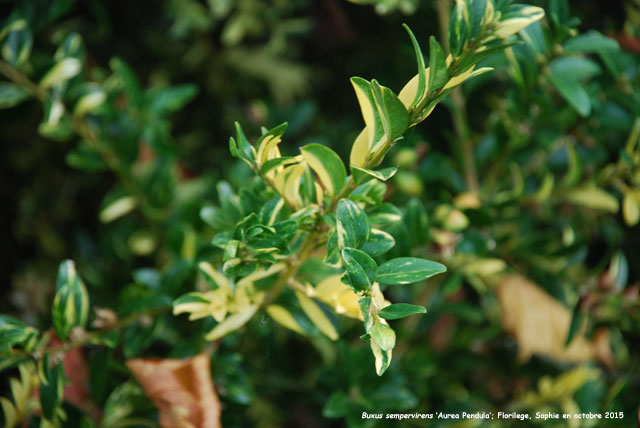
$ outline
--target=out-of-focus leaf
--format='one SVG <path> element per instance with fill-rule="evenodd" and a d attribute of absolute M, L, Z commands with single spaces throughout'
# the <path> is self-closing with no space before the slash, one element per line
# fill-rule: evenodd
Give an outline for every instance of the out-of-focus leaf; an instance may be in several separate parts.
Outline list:
<path fill-rule="evenodd" d="M 549 295 L 534 283 L 520 276 L 509 276 L 501 280 L 496 290 L 502 313 L 502 319 L 503 327 L 515 336 L 518 346 L 518 353 L 520 360 L 528 360 L 532 354 L 545 355 L 560 361 L 582 362 L 597 359 L 607 364 L 611 364 L 612 360 L 611 349 L 608 343 L 609 335 L 604 333 L 591 340 L 586 339 L 584 334 L 585 328 L 584 324 L 575 334 L 569 346 L 565 348 L 565 343 L 568 336 L 572 316 L 571 311 Z"/>
<path fill-rule="evenodd" d="M 585 117 L 589 115 L 591 111 L 591 102 L 587 93 L 583 86 L 571 76 L 563 74 L 552 73 L 548 77 L 549 81 L 555 86 L 558 91 L 573 108 L 583 117 Z"/>
<path fill-rule="evenodd" d="M 566 195 L 568 202 L 585 207 L 605 211 L 611 213 L 617 213 L 619 209 L 619 204 L 617 199 L 607 192 L 595 186 L 587 186 L 584 187 L 573 189 Z"/>
<path fill-rule="evenodd" d="M 587 32 L 579 35 L 566 41 L 563 47 L 566 52 L 596 53 L 610 51 L 615 51 L 621 49 L 615 40 L 605 36 L 595 30 L 591 30 Z"/>
<path fill-rule="evenodd" d="M 19 86 L 12 83 L 4 82 L 0 82 L 0 109 L 9 108 L 19 104 L 29 98 L 29 93 L 23 88 Z"/>

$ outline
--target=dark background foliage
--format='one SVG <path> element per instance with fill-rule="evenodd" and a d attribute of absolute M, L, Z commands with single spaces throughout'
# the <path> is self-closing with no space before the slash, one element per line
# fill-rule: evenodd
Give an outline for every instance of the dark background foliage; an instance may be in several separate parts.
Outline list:
<path fill-rule="evenodd" d="M 348 78 L 355 75 L 378 80 L 396 91 L 416 72 L 412 47 L 400 24 L 407 22 L 426 48 L 428 35 L 440 36 L 435 0 L 422 0 L 412 15 L 395 10 L 383 15 L 373 7 L 336 0 L 247 0 L 208 2 L 170 0 L 149 2 L 87 0 L 65 2 L 65 12 L 48 22 L 42 19 L 34 38 L 34 67 L 45 67 L 63 33 L 77 32 L 84 38 L 88 69 L 106 69 L 114 56 L 125 60 L 144 88 L 194 83 L 198 95 L 170 116 L 171 130 L 163 134 L 161 143 L 176 160 L 179 179 L 202 178 L 203 200 L 217 200 L 216 182 L 224 178 L 237 188 L 248 182 L 248 172 L 228 155 L 228 140 L 236 120 L 255 138 L 261 125 L 270 128 L 286 120 L 290 124 L 281 150 L 292 155 L 296 147 L 312 141 L 329 145 L 345 160 L 363 122 Z M 369 349 L 358 344 L 359 328 L 348 327 L 338 345 L 304 339 L 271 327 L 265 318 L 249 327 L 248 340 L 232 336 L 221 345 L 212 368 L 225 405 L 224 426 L 343 426 L 342 419 L 320 419 L 318 415 L 343 416 L 341 395 L 370 399 L 382 411 L 470 410 L 510 403 L 519 393 L 536 389 L 540 375 L 558 376 L 569 368 L 537 357 L 523 365 L 515 360 L 516 347 L 480 308 L 491 306 L 475 289 L 454 275 L 432 299 L 428 317 L 405 330 L 401 361 L 385 378 L 374 377 Z M 56 270 L 62 259 L 73 258 L 86 281 L 95 306 L 114 307 L 127 298 L 133 278 L 144 267 L 166 268 L 171 255 L 178 253 L 189 229 L 196 232 L 200 244 L 213 235 L 197 214 L 205 201 L 184 203 L 166 222 L 150 226 L 163 249 L 139 256 L 130 254 L 125 238 L 147 221 L 139 212 L 115 224 L 104 225 L 97 219 L 106 195 L 118 181 L 110 171 L 90 173 L 70 167 L 66 159 L 76 142 L 45 139 L 36 131 L 44 113 L 41 103 L 31 102 L 0 111 L 0 226 L 0 279 L 6 286 L 0 312 L 16 314 L 34 325 L 47 326 Z M 418 196 L 431 215 L 437 201 L 447 201 L 464 189 L 464 174 L 444 168 L 458 155 L 450 141 L 456 138 L 450 109 L 439 106 L 424 124 L 409 132 L 403 145 L 419 158 L 408 170 L 424 183 L 417 192 L 399 182 L 391 185 L 390 198 L 403 204 Z M 186 356 L 202 345 L 197 330 L 187 340 L 175 332 L 197 329 L 181 319 L 152 341 L 148 332 L 131 330 L 131 342 L 140 342 L 140 349 L 90 349 L 92 398 L 99 407 L 125 376 L 117 357 L 136 355 Z M 562 206 L 544 216 L 544 222 L 523 220 L 522 229 L 535 236 L 539 225 L 565 221 L 586 224 L 584 266 L 602 272 L 615 250 L 622 249 L 628 261 L 630 285 L 640 280 L 639 227 L 623 228 L 620 213 L 596 224 L 574 216 L 575 211 Z M 626 379 L 611 409 L 637 410 L 637 362 L 624 367 L 630 375 L 612 372 L 576 393 L 581 410 L 596 410 L 614 381 Z M 580 1 L 572 3 L 572 14 L 581 18 L 580 31 L 595 29 L 610 36 L 620 36 L 628 23 L 627 2 Z M 469 128 L 483 135 L 496 110 L 488 107 L 496 96 L 516 98 L 505 85 L 509 74 L 498 68 L 498 78 L 466 89 Z M 590 173 L 616 158 L 627 136 L 631 119 L 613 115 L 619 129 L 578 136 L 595 144 L 585 144 L 585 170 Z M 561 298 L 566 281 L 527 263 L 528 253 L 501 254 L 518 270 L 550 286 L 549 293 Z M 572 134 L 577 120 L 543 94 L 540 124 Z M 173 265 L 170 289 L 189 291 L 194 275 Z M 637 326 L 632 334 L 625 331 L 620 338 L 632 356 L 639 352 Z M 36 0 L 18 2 L 37 16 L 49 3 Z M 465 252 L 472 253 L 485 230 L 467 235 Z M 499 112 L 516 118 L 528 115 L 515 104 Z M 103 361 L 115 376 L 103 379 L 98 372 Z M 494 158 L 489 156 L 478 172 L 482 180 Z M 15 2 L 1 1 L 0 8 L 7 17 Z M 608 121 L 609 117 L 583 119 L 590 133 L 595 120 Z M 389 157 L 398 164 L 406 154 L 398 150 Z M 165 327 L 161 318 L 151 327 L 156 333 Z M 639 63 L 638 52 L 627 49 L 632 62 Z M 496 124 L 494 134 L 501 138 L 507 133 Z M 558 161 L 559 171 L 566 165 L 566 155 Z M 616 85 L 605 79 L 603 92 Z M 529 158 L 523 149 L 514 158 Z M 393 291 L 409 302 L 410 296 Z"/>

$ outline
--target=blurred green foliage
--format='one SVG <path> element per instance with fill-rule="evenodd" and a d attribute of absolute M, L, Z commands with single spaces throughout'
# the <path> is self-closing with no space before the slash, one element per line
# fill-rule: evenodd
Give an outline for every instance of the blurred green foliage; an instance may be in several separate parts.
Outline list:
<path fill-rule="evenodd" d="M 193 323 L 169 313 L 174 298 L 204 286 L 195 261 L 223 259 L 222 251 L 210 243 L 218 231 L 234 227 L 239 218 L 219 214 L 233 212 L 237 194 L 247 200 L 260 188 L 248 166 L 230 156 L 227 142 L 237 119 L 253 142 L 260 128 L 289 122 L 281 149 L 284 155 L 298 154 L 295 148 L 313 142 L 330 146 L 345 161 L 363 123 L 348 79 L 353 75 L 375 78 L 397 92 L 415 72 L 414 49 L 400 24 L 406 20 L 425 49 L 434 34 L 447 50 L 450 1 L 347 1 L 165 0 L 154 7 L 122 1 L 23 0 L 1 3 L 6 11 L 0 31 L 0 84 L 2 236 L 0 275 L 9 288 L 0 310 L 15 317 L 0 317 L 0 353 L 20 345 L 21 355 L 2 354 L 2 396 L 11 398 L 20 415 L 30 412 L 15 396 L 32 390 L 36 367 L 27 361 L 39 360 L 43 416 L 50 420 L 65 416 L 68 426 L 113 426 L 130 418 L 134 427 L 152 423 L 157 414 L 122 362 L 131 357 L 183 358 L 207 348 L 203 335 L 215 325 L 212 319 Z M 342 336 L 336 344 L 321 334 L 302 337 L 281 328 L 263 314 L 216 345 L 211 361 L 214 380 L 224 406 L 223 426 L 389 426 L 383 421 L 361 418 L 362 413 L 514 411 L 624 412 L 624 420 L 581 421 L 563 425 L 556 421 L 436 421 L 435 426 L 635 426 L 640 400 L 640 317 L 638 252 L 640 207 L 639 2 L 601 2 L 531 1 L 545 9 L 546 17 L 521 31 L 516 45 L 484 58 L 478 66 L 496 70 L 470 80 L 445 100 L 422 125 L 412 128 L 381 165 L 400 169 L 387 183 L 385 199 L 398 207 L 369 212 L 396 240 L 384 259 L 409 255 L 434 259 L 447 266 L 448 272 L 422 284 L 384 289 L 388 300 L 423 305 L 429 312 L 392 323 L 397 335 L 396 357 L 383 377 L 375 376 L 373 359 L 359 323 L 330 316 Z M 522 359 L 523 336 L 507 326 L 500 287 L 511 274 L 529 278 L 571 314 L 566 343 L 591 340 L 606 330 L 606 358 L 562 359 L 541 351 Z M 102 420 L 78 405 L 61 401 L 62 365 L 41 358 L 53 324 L 63 340 L 82 342 L 88 367 L 88 404 L 104 411 Z M 333 271 L 320 263 L 302 266 L 299 277 L 314 284 Z M 85 324 L 87 316 L 92 327 L 87 337 L 74 338 L 73 328 Z M 72 305 L 77 316 L 62 320 L 54 313 Z M 124 322 L 116 334 L 110 330 L 112 314 Z M 552 318 L 544 307 L 536 307 L 538 319 Z M 414 420 L 397 426 L 425 426 Z"/>

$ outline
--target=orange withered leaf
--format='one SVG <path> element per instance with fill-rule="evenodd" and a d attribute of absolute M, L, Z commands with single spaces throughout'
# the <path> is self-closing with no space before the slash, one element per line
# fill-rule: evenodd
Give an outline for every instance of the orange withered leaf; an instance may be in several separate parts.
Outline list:
<path fill-rule="evenodd" d="M 142 387 L 145 393 L 159 410 L 159 423 L 162 428 L 221 428 L 220 416 L 221 412 L 220 402 L 214 388 L 210 371 L 209 356 L 203 353 L 188 359 L 136 359 L 128 360 L 126 364 Z"/>

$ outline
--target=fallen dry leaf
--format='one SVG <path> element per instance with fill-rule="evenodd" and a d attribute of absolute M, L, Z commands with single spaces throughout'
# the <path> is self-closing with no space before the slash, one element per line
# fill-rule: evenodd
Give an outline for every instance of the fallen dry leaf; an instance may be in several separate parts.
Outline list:
<path fill-rule="evenodd" d="M 159 423 L 162 428 L 221 428 L 220 416 L 221 410 L 220 403 L 214 389 L 210 371 L 209 356 L 203 353 L 189 359 L 136 359 L 128 360 L 126 364 L 141 385 L 147 395 L 159 410 Z"/>
<path fill-rule="evenodd" d="M 548 294 L 536 284 L 520 276 L 508 276 L 501 280 L 496 289 L 502 312 L 502 320 L 504 328 L 515 336 L 519 350 L 519 360 L 526 361 L 534 354 L 542 354 L 561 361 L 580 362 L 597 359 L 610 366 L 614 363 L 609 343 L 609 332 L 603 329 L 596 332 L 590 340 L 586 339 L 584 335 L 586 325 L 583 325 L 568 347 L 564 347 L 569 329 L 572 315 L 570 310 Z"/>

